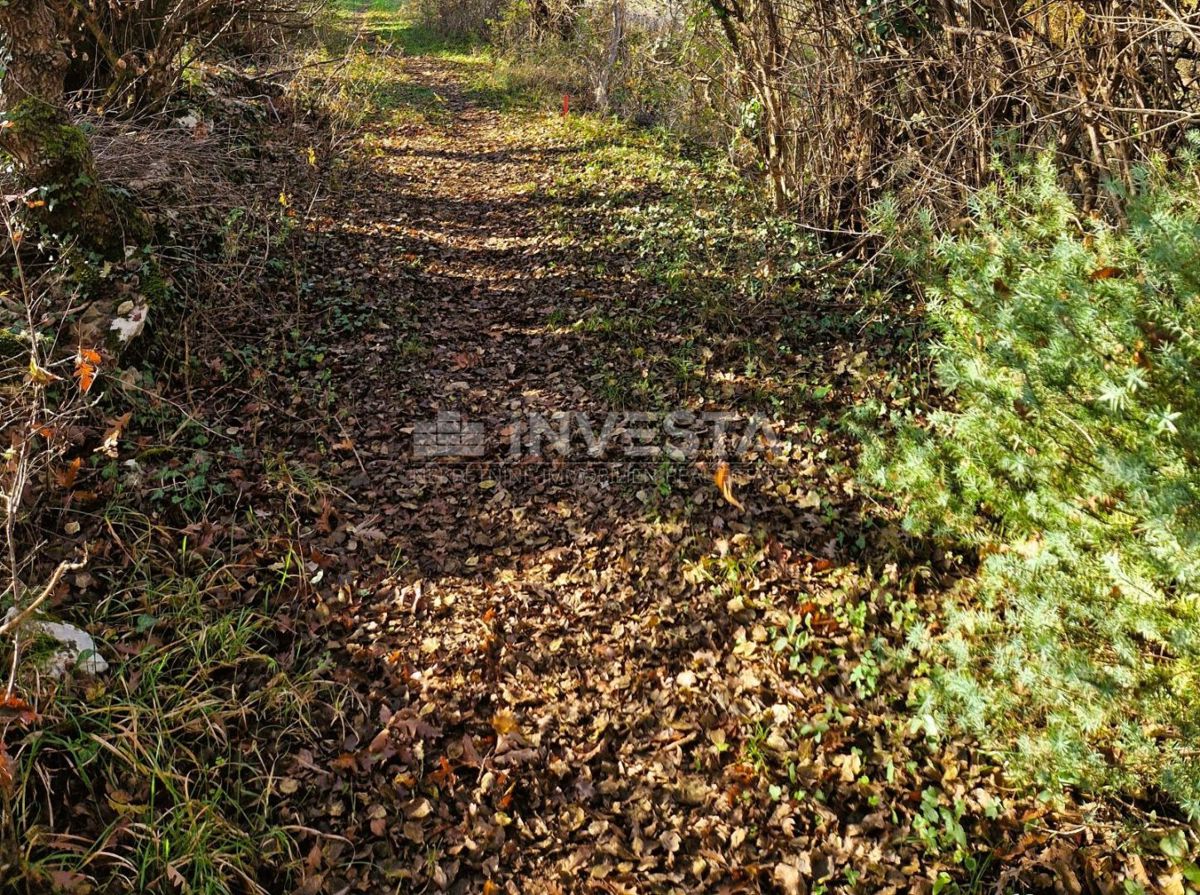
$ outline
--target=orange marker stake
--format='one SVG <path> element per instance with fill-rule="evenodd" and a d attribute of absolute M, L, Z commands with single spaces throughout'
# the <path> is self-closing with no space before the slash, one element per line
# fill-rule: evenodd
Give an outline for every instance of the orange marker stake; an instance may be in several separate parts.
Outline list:
<path fill-rule="evenodd" d="M 569 94 L 563 94 L 563 99 L 562 114 L 565 119 L 569 114 Z"/>

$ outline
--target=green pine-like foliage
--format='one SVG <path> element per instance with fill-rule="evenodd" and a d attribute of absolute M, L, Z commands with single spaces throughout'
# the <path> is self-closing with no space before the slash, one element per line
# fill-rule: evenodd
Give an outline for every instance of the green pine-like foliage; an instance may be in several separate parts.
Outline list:
<path fill-rule="evenodd" d="M 966 234 L 933 239 L 911 257 L 925 270 L 938 382 L 947 394 L 946 409 L 901 421 L 890 444 L 869 444 L 864 456 L 865 477 L 878 489 L 903 503 L 911 531 L 976 550 L 982 563 L 941 629 L 914 637 L 932 644 L 942 659 L 924 694 L 930 715 L 968 732 L 1003 756 L 1015 775 L 1043 786 L 1077 785 L 1169 798 L 1193 819 L 1200 818 L 1200 212 L 1200 164 L 1184 156 L 1168 175 L 1165 164 L 1143 171 L 1121 227 L 1084 217 L 1059 187 L 1049 158 L 1007 171 L 975 200 Z M 895 209 L 884 207 L 880 222 L 895 222 Z"/>

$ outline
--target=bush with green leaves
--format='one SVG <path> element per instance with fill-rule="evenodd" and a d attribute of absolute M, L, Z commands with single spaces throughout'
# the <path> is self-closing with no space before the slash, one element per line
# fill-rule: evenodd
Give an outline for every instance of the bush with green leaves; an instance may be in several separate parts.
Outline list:
<path fill-rule="evenodd" d="M 971 225 L 963 232 L 925 241 L 907 254 L 925 282 L 937 377 L 946 398 L 940 409 L 899 421 L 892 440 L 867 445 L 863 470 L 874 487 L 903 503 L 908 530 L 969 550 L 980 558 L 979 573 L 962 587 L 942 626 L 914 632 L 914 644 L 930 645 L 942 660 L 921 690 L 920 718 L 965 729 L 1002 757 L 1016 778 L 1050 788 L 1073 785 L 1170 800 L 1192 819 L 1200 818 L 1200 317 L 1200 163 L 1188 156 L 1141 171 L 1124 203 L 1128 219 L 1115 226 L 1082 214 L 1058 185 L 1050 158 L 1008 170 L 974 199 Z M 883 206 L 878 223 L 899 234 L 897 209 Z"/>

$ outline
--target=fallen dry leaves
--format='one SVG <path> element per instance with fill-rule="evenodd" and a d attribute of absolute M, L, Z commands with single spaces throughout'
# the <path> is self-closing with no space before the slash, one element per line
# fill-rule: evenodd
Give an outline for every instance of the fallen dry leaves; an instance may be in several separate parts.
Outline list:
<path fill-rule="evenodd" d="M 1070 878 L 1099 892 L 1116 891 L 1088 869 L 1105 860 L 1117 879 L 1125 866 L 1101 833 L 1028 813 L 1032 803 L 1012 798 L 997 768 L 963 745 L 931 741 L 904 712 L 905 691 L 921 657 L 893 658 L 917 612 L 937 616 L 940 569 L 919 558 L 906 568 L 872 566 L 862 539 L 899 540 L 895 529 L 865 525 L 852 478 L 854 448 L 824 423 L 833 391 L 849 404 L 879 391 L 890 348 L 837 340 L 781 361 L 771 377 L 739 385 L 725 336 L 712 334 L 707 386 L 664 392 L 662 400 L 735 407 L 753 387 L 795 388 L 788 376 L 815 374 L 828 383 L 783 421 L 783 441 L 735 470 L 722 461 L 710 473 L 676 468 L 667 488 L 602 476 L 555 477 L 555 464 L 509 465 L 496 442 L 468 470 L 411 460 L 412 425 L 446 409 L 460 412 L 506 440 L 513 410 L 609 410 L 602 359 L 637 368 L 646 353 L 683 340 L 670 322 L 632 338 L 553 322 L 622 311 L 654 294 L 635 257 L 586 242 L 606 225 L 595 208 L 652 199 L 627 183 L 621 199 L 560 191 L 555 172 L 586 163 L 586 146 L 551 118 L 492 110 L 471 99 L 453 62 L 413 58 L 407 75 L 444 98 L 445 117 L 376 131 L 374 152 L 307 234 L 319 290 L 346 296 L 364 323 L 341 333 L 325 317 L 338 427 L 312 413 L 331 451 L 311 446 L 311 422 L 294 427 L 292 447 L 335 485 L 313 512 L 306 544 L 319 595 L 307 623 L 355 700 L 330 716 L 325 738 L 293 757 L 280 804 L 311 830 L 303 891 L 600 892 L 934 892 L 978 874 L 1038 892 Z M 576 223 L 565 239 L 553 227 L 564 214 Z"/>
<path fill-rule="evenodd" d="M 314 708 L 321 722 L 273 742 L 238 740 L 235 747 L 267 758 L 266 799 L 301 843 L 294 868 L 262 868 L 268 892 L 749 893 L 1022 891 L 1125 892 L 1125 882 L 1174 893 L 1184 884 L 1158 837 L 1130 843 L 1109 808 L 1015 796 L 998 768 L 965 744 L 929 738 L 907 705 L 908 683 L 923 673 L 924 657 L 906 642 L 915 619 L 937 620 L 957 567 L 927 545 L 912 545 L 853 485 L 857 445 L 833 420 L 871 398 L 893 408 L 912 398 L 910 322 L 881 318 L 805 281 L 743 313 L 683 300 L 647 273 L 648 248 L 629 225 L 672 189 L 704 193 L 703 174 L 672 169 L 658 181 L 552 115 L 490 109 L 472 86 L 478 73 L 451 59 L 397 59 L 406 86 L 438 95 L 438 115 L 377 124 L 295 237 L 295 272 L 282 277 L 278 307 L 212 307 L 203 370 L 186 372 L 186 421 L 204 444 L 169 450 L 153 468 L 173 483 L 151 512 L 178 521 L 170 500 L 203 475 L 225 486 L 175 532 L 191 557 L 226 556 L 220 599 L 256 601 L 271 588 L 285 670 L 300 652 L 317 661 L 341 698 Z M 520 413 L 757 409 L 770 408 L 781 439 L 734 464 L 627 464 L 512 461 L 504 451 Z M 85 439 L 54 474 L 70 505 L 88 508 L 63 526 L 70 537 L 94 537 L 109 567 L 128 562 L 126 547 L 91 510 L 118 485 L 136 489 L 158 446 L 122 415 Z M 450 410 L 482 424 L 488 444 L 470 466 L 413 461 L 414 426 Z M 69 805 L 100 837 L 131 795 L 110 788 L 106 806 Z M 291 218 L 303 203 L 295 184 L 278 184 L 267 199 Z M 721 274 L 722 247 L 684 273 L 699 285 Z M 86 392 L 100 361 L 80 351 L 76 378 Z M 0 724 L 19 734 L 26 706 L 0 706 Z M 100 600 L 107 579 L 73 581 L 86 600 Z M 52 879 L 64 891 L 83 891 L 84 878 L 63 872 Z M 116 648 L 134 652 L 158 635 L 153 627 Z M 12 764 L 0 750 L 0 789 L 7 787 Z M 151 408 L 170 399 L 145 388 Z M 754 275 L 777 276 L 768 258 Z"/>

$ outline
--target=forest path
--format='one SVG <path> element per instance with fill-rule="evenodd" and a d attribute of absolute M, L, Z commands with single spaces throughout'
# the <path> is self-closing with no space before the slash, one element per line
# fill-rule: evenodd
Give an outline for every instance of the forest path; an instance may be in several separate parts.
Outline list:
<path fill-rule="evenodd" d="M 602 164 L 603 136 L 550 114 L 498 107 L 470 63 L 421 56 L 400 62 L 400 112 L 363 138 L 361 156 L 308 235 L 322 364 L 334 372 L 309 387 L 324 441 L 303 454 L 324 480 L 310 487 L 315 516 L 304 539 L 320 598 L 313 619 L 352 698 L 293 769 L 304 826 L 321 832 L 309 857 L 307 891 L 561 892 L 804 891 L 802 878 L 841 880 L 845 871 L 906 890 L 913 848 L 871 833 L 916 789 L 904 767 L 912 737 L 882 711 L 886 700 L 853 673 L 875 653 L 863 619 L 896 620 L 870 601 L 890 592 L 849 561 L 834 521 L 853 493 L 832 476 L 838 449 L 814 420 L 773 418 L 784 435 L 817 437 L 819 443 L 773 455 L 758 443 L 732 467 L 743 510 L 721 498 L 706 428 L 696 457 L 630 456 L 620 432 L 644 427 L 661 447 L 664 413 L 730 413 L 735 436 L 775 383 L 749 374 L 736 334 L 710 332 L 715 315 L 678 309 L 614 229 L 612 214 L 656 206 L 666 189 L 613 166 L 588 180 L 572 173 Z M 536 414 L 552 422 L 557 411 L 571 414 L 574 435 L 566 457 L 544 443 L 540 458 L 523 438 Z M 422 447 L 440 413 L 447 433 L 461 420 L 474 426 L 456 456 L 430 457 Z M 610 415 L 643 412 L 619 423 L 604 463 L 588 456 L 580 419 L 598 436 Z M 834 365 L 838 356 L 813 337 L 813 364 Z"/>

